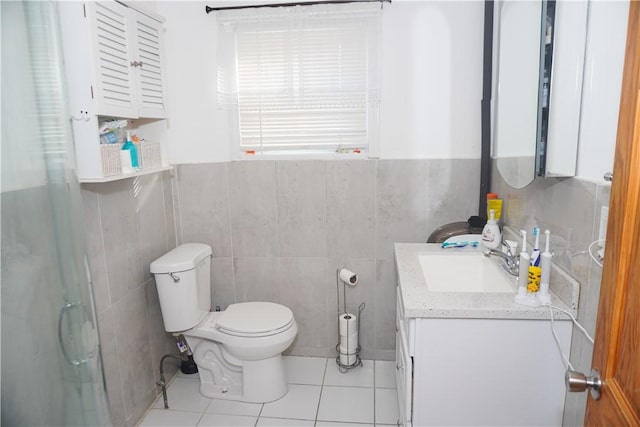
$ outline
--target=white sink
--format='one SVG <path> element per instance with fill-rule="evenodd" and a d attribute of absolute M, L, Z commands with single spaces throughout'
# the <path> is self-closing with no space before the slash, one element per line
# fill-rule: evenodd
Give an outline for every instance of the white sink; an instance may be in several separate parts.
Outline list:
<path fill-rule="evenodd" d="M 503 270 L 493 258 L 486 257 L 480 252 L 473 253 L 426 253 L 419 256 L 419 261 L 429 290 L 435 292 L 473 292 L 496 293 L 515 293 L 515 279 Z"/>

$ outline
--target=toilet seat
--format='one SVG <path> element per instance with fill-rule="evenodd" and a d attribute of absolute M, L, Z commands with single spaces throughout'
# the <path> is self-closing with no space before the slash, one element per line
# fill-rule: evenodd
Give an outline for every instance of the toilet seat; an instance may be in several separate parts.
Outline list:
<path fill-rule="evenodd" d="M 221 332 L 229 335 L 251 337 L 258 337 L 274 335 L 288 329 L 294 321 L 293 314 L 290 309 L 282 305 L 268 302 L 244 302 L 230 305 L 217 320 L 215 327 Z"/>
<path fill-rule="evenodd" d="M 285 332 L 294 326 L 296 322 L 290 309 L 279 304 L 260 302 L 230 304 L 226 311 L 220 312 L 209 312 L 197 326 L 185 332 L 185 335 L 215 340 L 221 342 L 226 341 L 225 337 L 252 338 L 268 337 L 280 334 Z"/>

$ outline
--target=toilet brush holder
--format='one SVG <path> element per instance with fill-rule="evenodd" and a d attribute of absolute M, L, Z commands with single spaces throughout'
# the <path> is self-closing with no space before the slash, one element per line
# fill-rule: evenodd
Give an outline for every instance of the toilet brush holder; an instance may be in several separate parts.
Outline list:
<path fill-rule="evenodd" d="M 180 367 L 180 371 L 184 374 L 190 375 L 193 374 L 198 373 L 198 369 L 196 364 L 193 358 L 193 355 L 189 354 L 187 357 L 187 360 L 183 360 L 181 363 Z"/>

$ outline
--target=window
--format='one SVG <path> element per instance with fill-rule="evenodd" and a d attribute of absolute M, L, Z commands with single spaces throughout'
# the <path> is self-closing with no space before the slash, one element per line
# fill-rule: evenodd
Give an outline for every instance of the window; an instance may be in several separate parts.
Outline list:
<path fill-rule="evenodd" d="M 377 146 L 378 89 L 380 57 L 379 29 L 380 25 L 380 3 L 353 3 L 347 4 L 248 9 L 218 12 L 219 40 L 218 103 L 233 112 L 234 127 L 237 131 L 237 156 L 303 153 L 360 153 L 375 157 Z"/>

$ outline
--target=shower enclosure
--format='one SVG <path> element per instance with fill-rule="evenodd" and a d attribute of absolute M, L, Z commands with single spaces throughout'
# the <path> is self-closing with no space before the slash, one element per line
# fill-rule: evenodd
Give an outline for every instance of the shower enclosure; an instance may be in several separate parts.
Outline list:
<path fill-rule="evenodd" d="M 17 1 L 1 1 L 0 6 L 2 71 L 0 88 L 2 97 L 1 130 L 1 334 L 1 422 L 3 426 L 20 425 L 39 426 L 43 425 L 85 426 L 110 424 L 90 278 L 85 255 L 82 212 L 79 184 L 74 172 L 73 143 L 66 100 L 55 2 Z"/>

